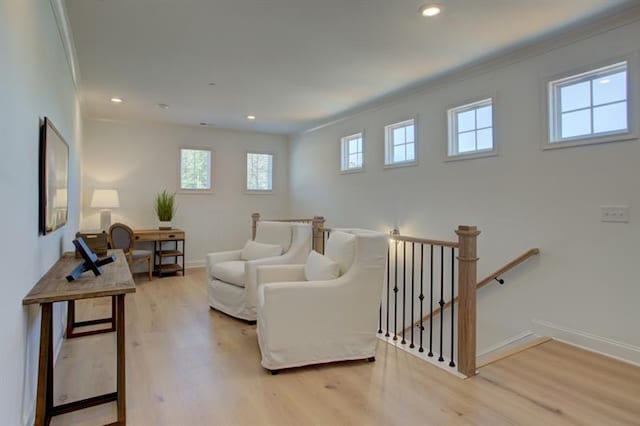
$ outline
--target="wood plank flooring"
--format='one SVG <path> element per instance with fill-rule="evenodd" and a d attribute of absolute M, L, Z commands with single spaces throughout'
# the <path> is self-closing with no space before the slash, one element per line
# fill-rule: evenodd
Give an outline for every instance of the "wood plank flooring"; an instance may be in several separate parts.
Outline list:
<path fill-rule="evenodd" d="M 610 425 L 640 425 L 640 369 L 554 341 L 547 342 L 484 367 L 476 377 L 463 381 L 402 351 L 380 342 L 375 363 L 351 362 L 289 370 L 274 377 L 261 368 L 255 328 L 209 309 L 206 299 L 205 271 L 188 270 L 187 276 L 138 281 L 137 293 L 126 298 L 128 424 L 161 426 L 204 425 Z M 59 404 L 115 389 L 115 333 L 65 340 L 55 370 L 55 403 Z M 115 403 L 54 417 L 52 425 L 98 425 L 115 420 Z M 81 320 L 109 314 L 109 300 L 79 302 L 77 309 Z"/>

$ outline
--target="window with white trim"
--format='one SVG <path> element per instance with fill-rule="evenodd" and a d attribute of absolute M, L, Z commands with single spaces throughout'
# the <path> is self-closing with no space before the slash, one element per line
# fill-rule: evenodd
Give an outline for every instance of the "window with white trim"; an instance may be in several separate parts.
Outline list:
<path fill-rule="evenodd" d="M 180 151 L 180 191 L 191 191 L 195 192 L 202 191 L 211 191 L 212 187 L 212 151 L 207 149 L 181 148 Z"/>
<path fill-rule="evenodd" d="M 451 158 L 455 157 L 476 156 L 494 153 L 495 149 L 493 129 L 493 98 L 483 99 L 483 100 L 467 104 L 454 108 L 448 110 L 448 125 L 449 129 L 448 148 L 448 156 Z"/>
<path fill-rule="evenodd" d="M 560 144 L 582 140 L 585 144 L 594 141 L 605 141 L 613 136 L 630 133 L 628 95 L 628 65 L 627 60 L 607 66 L 548 82 L 549 122 L 549 145 Z"/>
<path fill-rule="evenodd" d="M 273 155 L 266 153 L 247 153 L 247 181 L 246 190 L 253 192 L 269 192 L 273 190 L 272 180 L 273 170 Z"/>
<path fill-rule="evenodd" d="M 416 148 L 415 125 L 415 119 L 411 119 L 385 126 L 385 165 L 406 165 L 415 164 L 416 160 Z"/>
<path fill-rule="evenodd" d="M 363 161 L 363 151 L 364 145 L 362 132 L 341 138 L 341 171 L 356 171 L 362 169 L 364 164 Z"/>

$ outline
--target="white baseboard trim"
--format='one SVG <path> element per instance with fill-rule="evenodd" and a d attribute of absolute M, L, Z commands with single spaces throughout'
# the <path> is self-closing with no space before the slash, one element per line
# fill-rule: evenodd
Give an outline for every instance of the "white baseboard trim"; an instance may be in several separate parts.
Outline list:
<path fill-rule="evenodd" d="M 186 270 L 187 269 L 202 268 L 206 266 L 206 264 L 204 260 L 196 260 L 194 261 L 187 261 L 185 265 Z"/>
<path fill-rule="evenodd" d="M 586 350 L 610 357 L 636 366 L 640 366 L 640 347 L 635 346 L 596 335 L 586 332 L 554 324 L 543 320 L 533 319 L 532 322 L 534 332 L 539 335 L 550 337 L 554 339 Z"/>
<path fill-rule="evenodd" d="M 523 332 L 511 337 L 504 340 L 496 344 L 491 346 L 483 351 L 478 353 L 476 357 L 482 357 L 494 352 L 497 352 L 522 340 L 525 340 L 536 334 L 531 330 L 527 330 Z"/>

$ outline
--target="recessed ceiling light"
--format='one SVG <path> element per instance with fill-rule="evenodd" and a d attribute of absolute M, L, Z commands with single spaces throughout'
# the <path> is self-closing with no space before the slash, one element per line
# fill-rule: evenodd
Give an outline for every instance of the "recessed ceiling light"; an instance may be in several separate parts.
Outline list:
<path fill-rule="evenodd" d="M 432 17 L 437 15 L 441 13 L 442 9 L 442 7 L 438 4 L 427 4 L 420 7 L 419 11 L 422 16 L 428 17 Z"/>
<path fill-rule="evenodd" d="M 113 103 L 118 103 L 118 104 L 123 102 L 123 99 L 118 97 L 113 97 L 109 100 Z"/>
<path fill-rule="evenodd" d="M 157 106 L 161 109 L 169 109 L 169 105 L 167 104 L 162 103 L 158 103 Z"/>
<path fill-rule="evenodd" d="M 246 118 L 248 120 L 255 120 L 256 118 L 256 116 L 254 115 L 247 115 Z"/>

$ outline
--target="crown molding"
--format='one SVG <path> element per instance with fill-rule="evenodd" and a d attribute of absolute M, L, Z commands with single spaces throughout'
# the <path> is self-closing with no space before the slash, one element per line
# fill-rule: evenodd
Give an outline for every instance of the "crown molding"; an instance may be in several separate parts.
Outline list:
<path fill-rule="evenodd" d="M 50 0 L 50 4 L 52 8 L 59 34 L 65 53 L 70 70 L 72 79 L 76 92 L 78 92 L 80 87 L 80 76 L 76 52 L 71 29 L 65 5 L 63 0 Z"/>
<path fill-rule="evenodd" d="M 517 45 L 487 57 L 441 72 L 355 107 L 321 120 L 303 129 L 291 133 L 290 137 L 301 136 L 336 124 L 354 117 L 365 112 L 369 112 L 398 103 L 411 96 L 415 96 L 453 82 L 457 82 L 500 69 L 514 64 L 610 31 L 640 21 L 640 6 L 635 2 L 630 4 L 626 4 L 565 29 L 559 30 L 541 38 Z"/>

